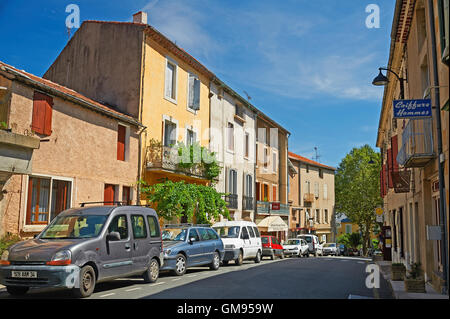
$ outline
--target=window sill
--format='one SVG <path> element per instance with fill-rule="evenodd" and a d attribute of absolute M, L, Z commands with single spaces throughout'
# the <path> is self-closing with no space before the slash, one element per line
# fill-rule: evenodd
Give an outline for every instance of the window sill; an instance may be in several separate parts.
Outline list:
<path fill-rule="evenodd" d="M 177 100 L 171 98 L 166 96 L 164 96 L 164 99 L 176 105 L 177 105 Z"/>

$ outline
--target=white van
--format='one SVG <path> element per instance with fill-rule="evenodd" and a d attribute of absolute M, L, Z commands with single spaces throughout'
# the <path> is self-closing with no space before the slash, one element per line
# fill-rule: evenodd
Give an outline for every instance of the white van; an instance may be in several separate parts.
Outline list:
<path fill-rule="evenodd" d="M 262 246 L 261 239 L 259 231 L 255 223 L 247 221 L 223 221 L 214 224 L 212 227 L 220 236 L 224 244 L 225 252 L 223 260 L 223 264 L 227 265 L 230 260 L 234 260 L 236 265 L 241 265 L 245 259 L 252 259 L 257 263 L 261 262 Z"/>
<path fill-rule="evenodd" d="M 297 238 L 300 238 L 305 240 L 308 244 L 309 248 L 309 252 L 310 254 L 314 254 L 315 256 L 322 255 L 323 257 L 323 250 L 322 245 L 321 245 L 317 236 L 312 234 L 301 234 L 303 235 L 298 235 Z"/>

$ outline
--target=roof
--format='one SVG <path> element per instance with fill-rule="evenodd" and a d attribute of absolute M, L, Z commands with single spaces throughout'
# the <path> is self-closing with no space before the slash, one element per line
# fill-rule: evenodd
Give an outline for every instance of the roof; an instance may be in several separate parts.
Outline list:
<path fill-rule="evenodd" d="M 307 158 L 296 154 L 291 152 L 288 152 L 290 158 L 294 160 L 300 161 L 311 165 L 323 168 L 335 171 L 337 169 L 334 167 L 328 166 L 315 161 L 311 160 Z"/>
<path fill-rule="evenodd" d="M 104 114 L 137 126 L 144 126 L 137 121 L 137 120 L 130 116 L 91 99 L 71 89 L 61 85 L 19 69 L 0 61 L 0 73 L 5 72 L 18 77 L 14 80 L 18 80 L 27 84 L 35 87 L 52 95 L 56 95 L 64 99 L 69 99 L 73 102 Z"/>

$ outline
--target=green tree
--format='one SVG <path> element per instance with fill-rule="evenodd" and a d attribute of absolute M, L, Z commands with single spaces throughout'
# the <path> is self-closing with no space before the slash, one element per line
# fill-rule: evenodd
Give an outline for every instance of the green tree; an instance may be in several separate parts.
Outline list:
<path fill-rule="evenodd" d="M 356 232 L 351 233 L 345 234 L 344 234 L 338 237 L 337 242 L 345 245 L 348 247 L 355 249 L 357 249 L 360 244 L 362 243 L 361 238 L 362 240 L 360 233 Z"/>
<path fill-rule="evenodd" d="M 188 222 L 194 221 L 201 224 L 211 223 L 212 219 L 217 221 L 221 215 L 228 219 L 230 218 L 229 212 L 227 208 L 227 202 L 221 197 L 224 195 L 216 191 L 213 187 L 209 186 L 185 183 L 184 181 L 174 182 L 166 179 L 165 181 L 151 185 L 146 184 L 144 181 L 139 181 L 141 193 L 147 198 L 148 202 L 152 203 L 159 216 L 169 221 L 175 218 L 179 218 Z"/>
<path fill-rule="evenodd" d="M 380 187 L 380 182 L 379 178 L 381 163 L 381 156 L 368 145 L 365 145 L 359 148 L 354 148 L 345 157 L 338 166 L 335 177 L 336 203 L 336 210 L 341 214 L 345 214 L 352 222 L 357 224 L 362 234 L 363 254 L 366 255 L 371 233 L 376 225 L 376 218 L 375 209 L 383 204 L 379 191 Z"/>

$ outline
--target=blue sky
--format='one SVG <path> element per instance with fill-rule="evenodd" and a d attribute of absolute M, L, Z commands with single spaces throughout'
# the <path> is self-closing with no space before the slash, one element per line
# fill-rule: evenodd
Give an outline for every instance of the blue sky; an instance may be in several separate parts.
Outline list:
<path fill-rule="evenodd" d="M 0 60 L 4 62 L 37 75 L 42 76 L 70 38 L 65 25 L 67 4 L 78 4 L 82 20 L 131 21 L 133 13 L 143 9 L 148 13 L 149 23 L 195 57 L 237 92 L 245 97 L 244 90 L 250 95 L 252 103 L 291 132 L 289 147 L 291 151 L 309 158 L 314 157 L 314 147 L 318 147 L 319 161 L 335 167 L 353 147 L 368 144 L 375 148 L 375 143 L 383 90 L 370 84 L 378 72 L 378 67 L 387 65 L 390 41 L 390 33 L 395 1 L 389 0 L 284 0 L 280 1 L 264 0 L 148 0 L 126 1 L 119 0 L 99 1 L 90 0 L 70 1 L 57 0 L 47 1 L 0 0 L 0 28 L 3 37 L 0 43 Z M 364 9 L 370 4 L 377 4 L 380 9 L 380 28 L 367 28 L 365 22 L 368 15 Z"/>

